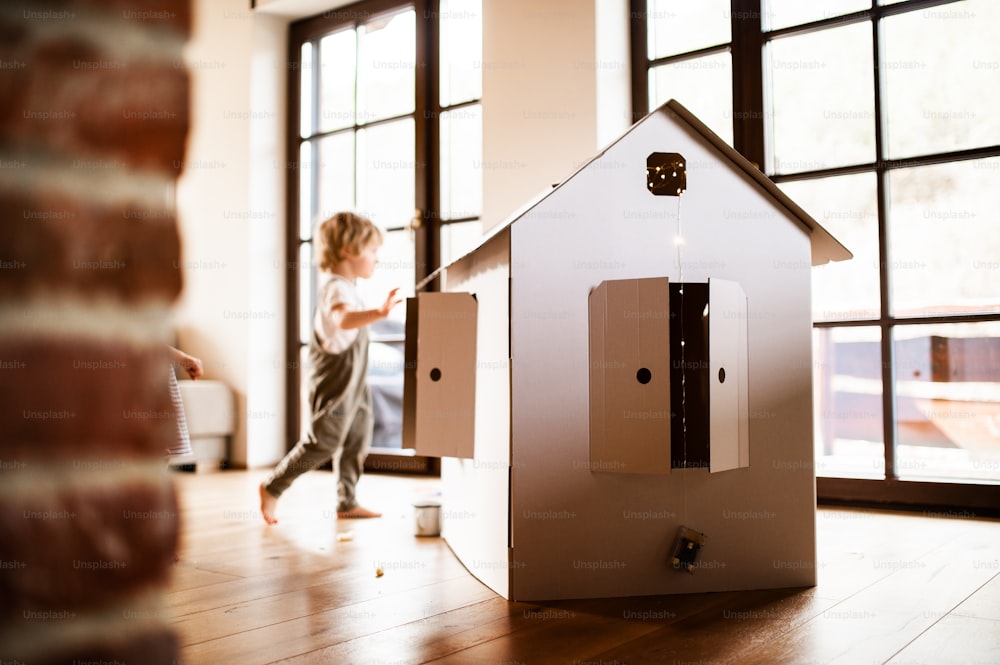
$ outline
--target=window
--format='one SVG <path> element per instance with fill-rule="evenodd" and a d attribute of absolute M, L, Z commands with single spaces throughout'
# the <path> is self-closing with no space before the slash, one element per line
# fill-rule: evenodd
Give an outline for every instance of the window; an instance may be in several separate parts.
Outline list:
<path fill-rule="evenodd" d="M 412 295 L 416 284 L 441 264 L 473 248 L 480 238 L 482 197 L 481 162 L 481 0 L 369 0 L 294 23 L 290 32 L 289 154 L 298 158 L 290 164 L 288 232 L 290 274 L 288 327 L 290 376 L 289 413 L 289 441 L 294 443 L 309 414 L 301 371 L 307 361 L 317 286 L 312 235 L 317 224 L 339 210 L 353 210 L 370 218 L 385 231 L 378 266 L 371 280 L 359 280 L 360 295 L 372 306 L 382 301 L 390 288 L 400 286 L 404 295 Z M 372 326 L 369 362 L 377 424 L 372 453 L 401 455 L 402 343 L 405 309 L 401 304 L 388 319 Z M 385 469 L 410 469 L 407 462 L 400 460 L 385 464 Z"/>
<path fill-rule="evenodd" d="M 729 0 L 707 0 L 695 3 L 676 0 L 650 0 L 648 4 L 648 37 L 647 44 L 649 96 L 646 113 L 672 98 L 683 100 L 687 107 L 724 139 L 731 143 L 733 138 L 730 111 L 732 104 L 732 82 L 731 29 L 729 17 Z"/>
<path fill-rule="evenodd" d="M 697 11 L 667 0 L 632 1 L 633 107 L 638 115 L 676 97 L 767 174 L 855 254 L 854 260 L 813 269 L 815 446 L 820 498 L 933 505 L 1000 506 L 1000 219 L 1000 62 L 1000 48 L 989 32 L 1000 20 L 1000 5 L 990 0 L 740 0 L 699 3 Z"/>

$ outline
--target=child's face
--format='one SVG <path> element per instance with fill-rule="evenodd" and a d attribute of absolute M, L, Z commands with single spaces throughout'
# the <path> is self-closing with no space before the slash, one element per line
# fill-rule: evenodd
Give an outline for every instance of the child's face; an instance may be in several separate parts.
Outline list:
<path fill-rule="evenodd" d="M 379 245 L 375 244 L 369 244 L 362 249 L 357 255 L 351 255 L 347 259 L 355 276 L 366 279 L 371 277 L 373 273 L 378 260 L 377 256 Z"/>

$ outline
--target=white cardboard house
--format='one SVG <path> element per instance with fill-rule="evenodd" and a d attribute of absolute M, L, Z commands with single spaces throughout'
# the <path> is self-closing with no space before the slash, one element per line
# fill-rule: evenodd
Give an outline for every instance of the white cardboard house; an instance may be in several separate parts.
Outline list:
<path fill-rule="evenodd" d="M 422 454 L 442 457 L 442 535 L 468 570 L 499 594 L 515 601 L 811 586 L 816 580 L 810 281 L 811 266 L 850 258 L 850 253 L 765 176 L 673 100 L 647 116 L 571 176 L 519 211 L 472 252 L 435 274 L 438 291 L 420 291 L 408 304 L 404 442 Z"/>

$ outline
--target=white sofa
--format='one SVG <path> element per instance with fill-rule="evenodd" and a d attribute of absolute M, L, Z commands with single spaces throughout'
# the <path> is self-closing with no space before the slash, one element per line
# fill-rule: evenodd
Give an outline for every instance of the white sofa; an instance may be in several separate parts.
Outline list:
<path fill-rule="evenodd" d="M 229 459 L 231 443 L 235 428 L 235 400 L 231 389 L 222 380 L 178 380 L 192 446 L 192 454 L 171 459 L 171 466 L 194 465 L 199 468 L 218 468 L 225 465 Z"/>

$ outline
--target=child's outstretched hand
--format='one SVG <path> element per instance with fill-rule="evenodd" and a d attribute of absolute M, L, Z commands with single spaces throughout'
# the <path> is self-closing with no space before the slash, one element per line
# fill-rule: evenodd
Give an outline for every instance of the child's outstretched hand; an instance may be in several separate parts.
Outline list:
<path fill-rule="evenodd" d="M 190 379 L 195 380 L 203 376 L 203 368 L 201 360 L 174 347 L 168 345 L 168 349 L 173 357 L 173 364 L 179 367 L 186 372 Z"/>
<path fill-rule="evenodd" d="M 387 317 L 394 306 L 405 300 L 402 296 L 398 295 L 400 288 L 393 288 L 389 293 L 384 303 L 380 309 L 380 311 L 383 317 Z"/>
<path fill-rule="evenodd" d="M 188 375 L 190 379 L 195 380 L 204 375 L 202 361 L 198 358 L 188 354 L 184 354 L 184 356 L 180 361 L 180 366 Z"/>

